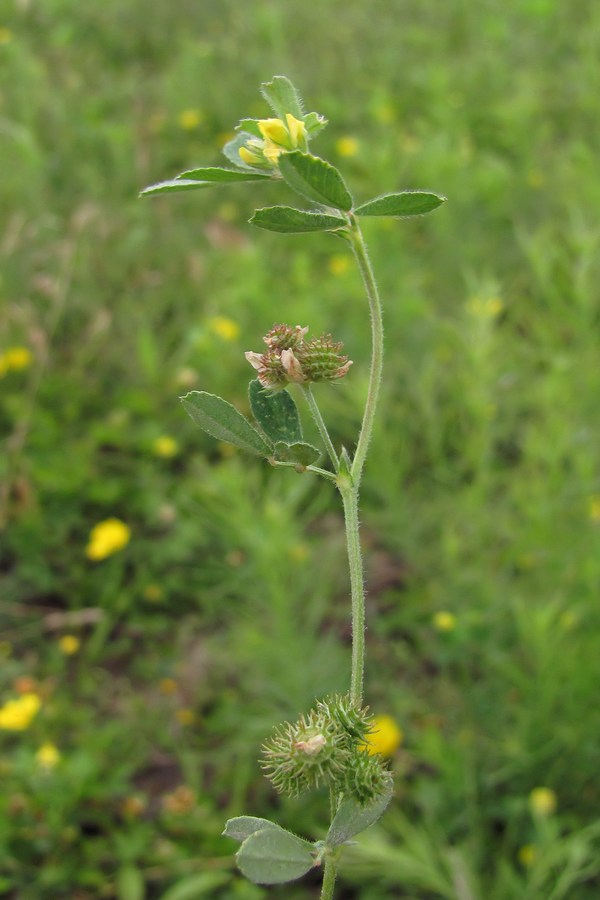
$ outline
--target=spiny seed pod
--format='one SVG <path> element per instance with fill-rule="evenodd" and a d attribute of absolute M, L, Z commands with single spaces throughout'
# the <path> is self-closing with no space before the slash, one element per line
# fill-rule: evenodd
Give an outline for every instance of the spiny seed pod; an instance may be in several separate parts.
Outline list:
<path fill-rule="evenodd" d="M 373 727 L 373 719 L 367 707 L 358 705 L 347 695 L 334 695 L 317 703 L 317 710 L 323 713 L 348 739 L 350 745 L 360 745 L 364 744 Z"/>
<path fill-rule="evenodd" d="M 305 336 L 308 331 L 308 327 L 304 327 L 297 325 L 293 327 L 286 324 L 277 324 L 262 338 L 270 350 L 281 351 L 285 349 L 295 350 L 298 345 L 303 342 Z"/>
<path fill-rule="evenodd" d="M 354 754 L 351 764 L 344 771 L 343 779 L 338 784 L 343 793 L 353 796 L 361 805 L 365 805 L 382 795 L 389 780 L 390 775 L 380 756 L 372 756 L 364 751 L 359 750 Z"/>
<path fill-rule="evenodd" d="M 324 335 L 319 338 L 304 343 L 296 349 L 296 355 L 304 373 L 307 381 L 316 382 L 339 379 L 347 373 L 352 363 L 345 354 L 341 356 L 340 352 L 343 348 L 343 344 L 332 340 L 331 335 Z"/>
<path fill-rule="evenodd" d="M 308 327 L 277 324 L 263 337 L 268 349 L 264 355 L 251 351 L 245 353 L 246 359 L 257 371 L 259 380 L 263 388 L 272 391 L 277 391 L 286 387 L 288 383 L 307 384 L 313 382 L 338 380 L 346 374 L 352 363 L 347 356 L 340 354 L 343 347 L 342 342 L 334 342 L 330 335 L 323 335 L 319 338 L 308 342 L 304 340 Z"/>
<path fill-rule="evenodd" d="M 308 714 L 304 715 L 295 723 L 285 723 L 277 728 L 263 746 L 263 758 L 262 767 L 267 777 L 278 791 L 295 797 L 305 791 L 342 778 L 344 769 L 350 762 L 349 756 L 330 721 L 316 710 L 311 710 Z"/>

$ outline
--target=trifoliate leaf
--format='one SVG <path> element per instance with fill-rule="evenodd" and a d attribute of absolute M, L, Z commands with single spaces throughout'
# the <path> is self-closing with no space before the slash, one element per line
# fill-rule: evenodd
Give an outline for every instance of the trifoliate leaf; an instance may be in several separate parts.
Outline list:
<path fill-rule="evenodd" d="M 261 85 L 261 92 L 263 96 L 272 108 L 278 117 L 284 121 L 287 113 L 291 113 L 296 119 L 303 119 L 302 102 L 298 92 L 289 79 L 284 76 L 275 76 L 272 81 Z"/>
<path fill-rule="evenodd" d="M 214 438 L 233 444 L 247 451 L 257 455 L 267 457 L 272 454 L 272 448 L 235 407 L 220 397 L 205 392 L 191 391 L 181 399 L 186 410 L 195 423 Z"/>
<path fill-rule="evenodd" d="M 274 443 L 282 441 L 288 444 L 302 441 L 302 430 L 297 405 L 287 390 L 271 393 L 263 388 L 259 381 L 255 379 L 249 383 L 249 399 L 252 412 L 258 424 L 270 440 Z"/>
<path fill-rule="evenodd" d="M 222 836 L 230 837 L 241 842 L 255 832 L 269 828 L 285 830 L 275 823 L 263 818 L 248 816 L 241 816 L 227 820 Z"/>
<path fill-rule="evenodd" d="M 140 192 L 140 196 L 145 196 L 156 195 L 166 193 L 179 192 L 196 190 L 206 188 L 212 186 L 208 183 L 203 181 L 191 180 L 177 179 L 164 181 L 150 186 L 144 189 Z"/>
<path fill-rule="evenodd" d="M 176 181 L 185 180 L 203 181 L 207 184 L 221 184 L 262 180 L 270 180 L 271 176 L 269 174 L 251 171 L 244 171 L 240 169 L 230 169 L 222 167 L 204 167 L 186 171 L 176 176 Z"/>
<path fill-rule="evenodd" d="M 365 806 L 361 806 L 357 801 L 351 798 L 343 799 L 337 811 L 329 829 L 326 840 L 327 844 L 332 847 L 343 843 L 364 830 L 380 818 L 390 802 L 393 791 L 393 782 L 390 775 L 386 788 L 380 797 Z"/>

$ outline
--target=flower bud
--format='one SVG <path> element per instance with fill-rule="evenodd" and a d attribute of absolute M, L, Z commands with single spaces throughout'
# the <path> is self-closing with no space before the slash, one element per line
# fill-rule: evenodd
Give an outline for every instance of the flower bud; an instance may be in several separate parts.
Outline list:
<path fill-rule="evenodd" d="M 310 341 L 304 341 L 308 328 L 297 325 L 293 327 L 286 324 L 277 324 L 262 338 L 269 348 L 265 354 L 259 354 L 249 350 L 245 355 L 247 360 L 257 370 L 259 382 L 267 390 L 276 391 L 285 388 L 288 383 L 308 384 L 313 382 L 332 381 L 340 379 L 347 373 L 352 363 L 347 356 L 340 354 L 343 347 L 342 342 L 334 342 L 329 334 Z"/>

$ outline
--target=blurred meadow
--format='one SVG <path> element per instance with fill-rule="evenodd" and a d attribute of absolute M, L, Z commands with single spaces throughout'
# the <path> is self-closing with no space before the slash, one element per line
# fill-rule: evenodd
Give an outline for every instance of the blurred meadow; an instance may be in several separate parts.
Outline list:
<path fill-rule="evenodd" d="M 428 188 L 448 196 L 445 207 L 426 219 L 364 223 L 385 305 L 387 358 L 382 406 L 364 480 L 362 518 L 368 574 L 367 702 L 397 730 L 389 748 L 397 789 L 390 810 L 343 858 L 339 900 L 592 900 L 600 895 L 600 470 L 599 465 L 600 5 L 589 0 L 325 1 L 317 7 L 295 0 L 189 2 L 6 0 L 0 11 L 0 430 L 0 896 L 16 900 L 317 898 L 319 877 L 268 890 L 248 884 L 234 870 L 232 841 L 219 835 L 228 815 L 267 815 L 314 839 L 324 836 L 326 797 L 282 801 L 259 773 L 258 750 L 273 724 L 309 708 L 315 697 L 346 689 L 349 667 L 348 586 L 340 504 L 331 486 L 247 459 L 203 435 L 184 414 L 177 397 L 193 388 L 219 393 L 244 410 L 250 370 L 243 356 L 277 320 L 342 338 L 355 365 L 343 383 L 319 393 L 338 446 L 354 441 L 365 391 L 369 350 L 368 315 L 360 281 L 343 243 L 327 236 L 270 235 L 246 224 L 255 207 L 291 201 L 285 186 L 242 186 L 139 201 L 139 189 L 192 166 L 221 163 L 220 149 L 241 117 L 269 114 L 257 86 L 277 73 L 294 80 L 308 105 L 331 120 L 312 150 L 337 164 L 359 200 L 403 188 Z"/>

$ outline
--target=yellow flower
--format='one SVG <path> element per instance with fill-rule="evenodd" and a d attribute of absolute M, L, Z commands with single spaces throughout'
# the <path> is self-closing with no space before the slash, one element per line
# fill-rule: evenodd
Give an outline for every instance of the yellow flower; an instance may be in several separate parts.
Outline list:
<path fill-rule="evenodd" d="M 178 722 L 183 726 L 189 726 L 195 723 L 196 717 L 195 713 L 191 710 L 186 708 L 182 708 L 175 712 L 175 716 Z"/>
<path fill-rule="evenodd" d="M 344 136 L 336 141 L 335 148 L 338 154 L 343 157 L 351 157 L 356 156 L 359 150 L 359 143 L 356 138 L 349 136 Z"/>
<path fill-rule="evenodd" d="M 147 807 L 147 801 L 144 795 L 130 795 L 123 799 L 120 806 L 121 811 L 124 816 L 129 819 L 135 819 L 139 818 Z"/>
<path fill-rule="evenodd" d="M 198 128 L 203 119 L 201 112 L 197 109 L 185 109 L 179 114 L 178 121 L 179 124 L 182 129 L 188 131 L 192 131 Z"/>
<path fill-rule="evenodd" d="M 162 694 L 167 695 L 171 695 L 177 692 L 178 688 L 177 682 L 172 678 L 163 678 L 159 683 L 159 689 Z"/>
<path fill-rule="evenodd" d="M 271 118 L 257 121 L 257 125 L 263 140 L 256 138 L 249 139 L 238 151 L 241 159 L 248 165 L 262 167 L 276 167 L 281 153 L 287 150 L 292 150 L 305 146 L 306 131 L 304 122 L 287 113 L 285 119 Z"/>
<path fill-rule="evenodd" d="M 433 625 L 438 631 L 445 632 L 449 632 L 455 629 L 456 625 L 456 619 L 455 615 L 447 611 L 437 611 L 432 618 Z"/>
<path fill-rule="evenodd" d="M 7 27 L 0 27 L 0 45 L 7 44 L 12 40 L 13 34 L 11 30 Z"/>
<path fill-rule="evenodd" d="M 328 266 L 330 273 L 336 276 L 342 276 L 350 269 L 350 259 L 346 256 L 342 254 L 336 254 L 330 257 Z"/>
<path fill-rule="evenodd" d="M 589 504 L 589 516 L 592 521 L 596 522 L 600 522 L 600 496 L 595 496 L 590 499 Z"/>
<path fill-rule="evenodd" d="M 59 650 L 65 655 L 70 656 L 76 654 L 80 648 L 80 639 L 74 635 L 69 634 L 61 637 L 58 642 Z"/>
<path fill-rule="evenodd" d="M 0 709 L 0 729 L 12 731 L 21 731 L 27 729 L 38 712 L 41 706 L 41 699 L 36 693 L 26 693 L 17 699 L 7 701 Z"/>
<path fill-rule="evenodd" d="M 42 744 L 36 753 L 36 759 L 40 768 L 50 770 L 56 767 L 60 761 L 61 755 L 56 746 L 50 742 Z"/>
<path fill-rule="evenodd" d="M 116 518 L 110 518 L 97 524 L 90 533 L 90 539 L 86 548 L 86 554 L 89 559 L 95 561 L 100 561 L 124 548 L 128 544 L 131 534 L 130 528 L 123 522 Z"/>
<path fill-rule="evenodd" d="M 230 342 L 237 340 L 240 333 L 240 326 L 233 320 L 223 316 L 215 316 L 209 319 L 208 325 L 211 331 L 223 340 Z"/>
<path fill-rule="evenodd" d="M 145 600 L 151 603 L 160 603 L 165 597 L 164 590 L 157 584 L 152 583 L 145 586 L 143 592 L 143 596 Z"/>
<path fill-rule="evenodd" d="M 375 716 L 373 723 L 373 730 L 368 736 L 364 749 L 371 755 L 379 754 L 386 757 L 391 757 L 402 743 L 404 736 L 402 731 L 393 718 L 388 715 Z"/>
<path fill-rule="evenodd" d="M 537 854 L 536 848 L 530 843 L 519 848 L 517 855 L 519 862 L 525 867 L 531 867 L 535 861 Z"/>
<path fill-rule="evenodd" d="M 549 817 L 556 811 L 557 803 L 557 798 L 555 793 L 552 789 L 545 787 L 537 787 L 532 790 L 529 795 L 529 805 L 533 814 L 543 818 Z"/>
<path fill-rule="evenodd" d="M 163 809 L 167 812 L 177 815 L 183 815 L 192 811 L 196 805 L 196 795 L 193 789 L 185 785 L 180 785 L 171 793 L 163 795 L 162 800 Z"/>
<path fill-rule="evenodd" d="M 176 455 L 179 450 L 179 445 L 175 439 L 166 435 L 162 435 L 154 440 L 152 447 L 152 450 L 155 455 L 162 458 L 170 458 Z"/>
<path fill-rule="evenodd" d="M 503 301 L 497 296 L 485 298 L 474 297 L 467 301 L 466 306 L 467 311 L 476 318 L 487 319 L 494 319 L 501 313 L 504 307 Z"/>
<path fill-rule="evenodd" d="M 20 346 L 10 348 L 0 355 L 0 377 L 10 370 L 17 371 L 21 371 L 27 368 L 31 363 L 33 359 L 32 353 L 28 348 Z"/>

